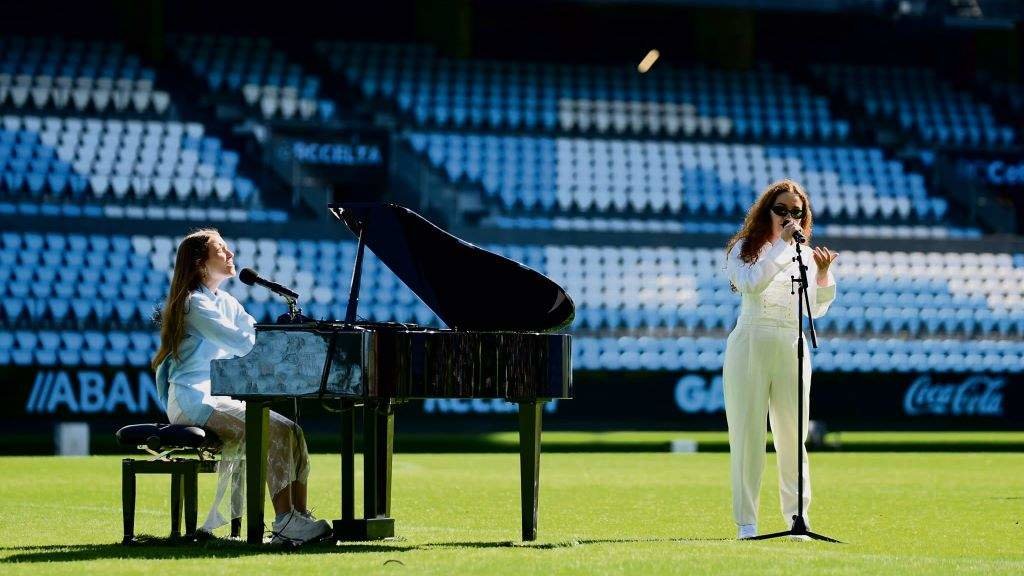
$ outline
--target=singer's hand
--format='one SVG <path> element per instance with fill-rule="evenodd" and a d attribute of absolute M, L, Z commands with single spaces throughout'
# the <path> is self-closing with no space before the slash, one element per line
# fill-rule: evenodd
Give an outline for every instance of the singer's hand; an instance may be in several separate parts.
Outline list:
<path fill-rule="evenodd" d="M 794 232 L 800 230 L 798 222 L 794 220 L 786 220 L 783 224 L 783 228 L 780 235 L 783 241 L 787 243 L 793 243 L 793 236 Z"/>
<path fill-rule="evenodd" d="M 813 250 L 813 255 L 817 268 L 817 278 L 820 280 L 827 279 L 828 272 L 831 265 L 838 257 L 838 253 L 830 250 L 826 247 L 815 247 Z"/>

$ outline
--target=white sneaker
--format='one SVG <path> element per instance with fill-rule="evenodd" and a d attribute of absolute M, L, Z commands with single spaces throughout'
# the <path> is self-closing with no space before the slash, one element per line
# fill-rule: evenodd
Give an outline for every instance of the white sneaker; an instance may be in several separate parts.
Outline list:
<path fill-rule="evenodd" d="M 324 521 L 314 521 L 294 512 L 273 523 L 272 527 L 273 537 L 271 542 L 275 544 L 302 544 L 319 538 L 330 532 L 330 526 Z"/>
<path fill-rule="evenodd" d="M 756 525 L 752 524 L 746 524 L 744 525 L 739 525 L 738 530 L 738 534 L 737 539 L 742 540 L 751 538 L 757 535 L 757 529 Z"/>
<path fill-rule="evenodd" d="M 296 514 L 312 522 L 321 527 L 324 531 L 329 531 L 334 530 L 332 526 L 327 520 L 321 519 L 316 518 L 312 511 L 301 511 L 295 510 Z"/>

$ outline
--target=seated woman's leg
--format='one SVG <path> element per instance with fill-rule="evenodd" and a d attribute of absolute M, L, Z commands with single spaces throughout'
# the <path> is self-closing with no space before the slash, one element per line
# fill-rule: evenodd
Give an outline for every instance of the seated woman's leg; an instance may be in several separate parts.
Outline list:
<path fill-rule="evenodd" d="M 289 464 L 293 459 L 293 454 L 297 453 L 292 427 L 299 428 L 289 420 L 271 410 L 270 424 L 268 431 L 268 456 L 266 480 L 275 513 L 279 514 L 291 510 L 294 504 L 292 497 L 293 466 Z M 218 435 L 225 444 L 243 441 L 245 436 L 244 412 L 233 410 L 214 410 L 204 426 Z"/>
<path fill-rule="evenodd" d="M 209 417 L 203 427 L 212 431 L 217 434 L 223 444 L 243 442 L 245 434 L 245 425 L 244 420 L 231 413 L 218 410 L 214 410 Z"/>
<path fill-rule="evenodd" d="M 306 484 L 309 472 L 309 464 L 308 453 L 302 430 L 299 426 L 287 418 L 271 410 L 269 424 L 267 479 L 268 485 L 273 495 L 275 511 L 279 513 L 286 511 L 292 507 L 301 511 L 306 511 Z"/>
<path fill-rule="evenodd" d="M 244 408 L 240 411 L 227 406 L 226 410 L 215 408 L 203 424 L 204 428 L 216 434 L 221 441 L 221 458 L 217 465 L 218 477 L 218 484 L 215 498 L 203 527 L 203 531 L 210 532 L 227 522 L 231 518 L 241 518 L 244 507 L 244 439 L 245 435 L 244 416 Z M 229 509 L 224 509 L 221 504 L 230 484 L 230 494 Z"/>

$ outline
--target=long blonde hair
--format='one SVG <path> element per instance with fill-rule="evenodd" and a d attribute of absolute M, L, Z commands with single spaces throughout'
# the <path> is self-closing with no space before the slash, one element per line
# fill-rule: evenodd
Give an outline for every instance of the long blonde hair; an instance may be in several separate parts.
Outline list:
<path fill-rule="evenodd" d="M 179 347 L 185 333 L 185 323 L 186 305 L 190 294 L 199 289 L 205 274 L 205 265 L 209 256 L 209 242 L 220 235 L 216 229 L 209 228 L 194 231 L 183 239 L 177 249 L 173 275 L 168 296 L 162 309 L 158 313 L 158 320 L 160 324 L 160 346 L 151 363 L 154 370 L 169 356 L 179 359 Z"/>
<path fill-rule="evenodd" d="M 740 257 L 743 262 L 750 264 L 756 261 L 760 251 L 771 238 L 773 231 L 772 227 L 771 210 L 779 195 L 789 192 L 796 194 L 802 201 L 804 214 L 800 221 L 800 226 L 805 237 L 809 242 L 813 226 L 813 218 L 810 200 L 807 194 L 796 181 L 785 179 L 770 184 L 748 211 L 741 229 L 729 240 L 726 246 L 727 256 L 737 243 L 743 239 L 743 245 L 740 252 Z"/>

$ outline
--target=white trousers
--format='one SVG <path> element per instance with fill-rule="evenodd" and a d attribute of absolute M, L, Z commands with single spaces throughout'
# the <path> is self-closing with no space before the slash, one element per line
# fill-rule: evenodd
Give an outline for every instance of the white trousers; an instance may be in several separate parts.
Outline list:
<path fill-rule="evenodd" d="M 723 384 L 729 435 L 733 510 L 736 525 L 757 524 L 761 478 L 765 462 L 766 414 L 769 418 L 777 455 L 781 508 L 787 528 L 797 513 L 798 479 L 796 464 L 798 427 L 796 326 L 767 319 L 741 320 L 728 338 L 723 371 Z M 800 442 L 800 449 L 804 450 L 803 471 L 803 507 L 805 520 L 811 496 L 808 460 L 803 446 L 807 435 L 811 373 L 810 357 L 805 343 L 803 370 L 804 394 L 803 427 L 804 437 Z"/>

